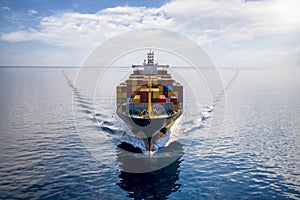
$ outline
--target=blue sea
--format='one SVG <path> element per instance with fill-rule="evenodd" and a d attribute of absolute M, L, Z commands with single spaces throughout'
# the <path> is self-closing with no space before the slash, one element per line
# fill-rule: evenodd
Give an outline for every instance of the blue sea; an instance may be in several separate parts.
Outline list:
<path fill-rule="evenodd" d="M 101 103 L 105 90 L 95 91 L 95 98 L 90 98 L 74 84 L 78 68 L 24 67 L 13 68 L 7 67 L 0 67 L 0 199 L 300 199 L 300 68 L 284 67 L 281 68 L 219 68 L 224 87 L 217 96 L 208 99 L 205 85 L 185 91 L 185 112 L 179 122 L 164 140 L 156 146 L 156 150 L 167 149 L 171 152 L 177 152 L 175 159 L 167 165 L 153 171 L 138 173 L 127 171 L 122 168 L 124 155 L 119 150 L 121 146 L 130 151 L 140 150 L 139 156 L 148 156 L 140 142 L 129 134 L 125 126 L 115 117 L 114 98 Z M 173 69 L 178 75 L 190 74 L 189 82 L 195 78 L 186 68 Z M 160 162 L 165 159 L 163 153 L 153 153 L 151 162 Z M 124 68 L 110 72 L 117 74 L 123 72 Z M 193 109 L 194 103 L 199 109 Z M 193 102 L 193 97 L 199 100 Z"/>

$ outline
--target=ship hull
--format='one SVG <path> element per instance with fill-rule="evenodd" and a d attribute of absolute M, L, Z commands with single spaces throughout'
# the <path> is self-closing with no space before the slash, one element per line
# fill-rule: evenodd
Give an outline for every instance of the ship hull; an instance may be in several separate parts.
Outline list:
<path fill-rule="evenodd" d="M 134 134 L 145 143 L 146 149 L 146 150 L 151 151 L 153 151 L 154 146 L 157 141 L 164 136 L 174 123 L 176 119 L 180 117 L 182 111 L 179 111 L 174 114 L 166 117 L 156 118 L 142 118 L 131 116 L 121 112 L 117 112 L 119 117 L 129 126 Z"/>

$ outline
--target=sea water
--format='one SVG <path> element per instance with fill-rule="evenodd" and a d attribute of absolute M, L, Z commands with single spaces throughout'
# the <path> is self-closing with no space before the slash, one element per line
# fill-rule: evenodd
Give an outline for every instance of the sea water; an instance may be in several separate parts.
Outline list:
<path fill-rule="evenodd" d="M 95 104 L 95 100 L 85 97 L 84 92 L 77 90 L 74 84 L 77 68 L 10 68 L 0 68 L 0 110 L 1 114 L 0 129 L 0 199 L 13 199 L 24 198 L 43 199 L 47 198 L 56 199 L 160 199 L 300 199 L 300 89 L 299 68 L 268 68 L 262 69 L 228 68 L 219 70 L 224 83 L 224 89 L 218 97 L 213 97 L 215 102 L 201 102 L 201 111 L 192 121 L 179 120 L 166 137 L 157 145 L 157 149 L 162 147 L 175 148 L 181 152 L 180 156 L 169 165 L 149 173 L 133 173 L 122 171 L 118 164 L 119 155 L 117 146 L 123 143 L 127 143 L 143 152 L 145 151 L 142 143 L 131 135 L 128 128 L 111 116 L 111 107 L 104 104 Z M 94 146 L 95 150 L 91 152 L 84 140 L 84 136 L 97 137 L 104 132 L 98 145 Z M 214 120 L 223 127 L 220 131 L 211 126 Z M 176 69 L 178 73 L 188 69 Z M 224 114 L 225 110 L 224 120 L 217 117 Z M 77 116 L 74 123 L 74 111 Z M 95 157 L 95 152 L 102 152 Z M 199 96 L 204 95 L 198 91 Z"/>

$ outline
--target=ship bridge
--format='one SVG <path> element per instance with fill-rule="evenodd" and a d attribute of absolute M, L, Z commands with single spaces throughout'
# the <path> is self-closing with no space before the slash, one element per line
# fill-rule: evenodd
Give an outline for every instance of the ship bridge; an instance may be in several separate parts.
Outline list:
<path fill-rule="evenodd" d="M 165 70 L 170 67 L 168 66 L 170 65 L 159 65 L 159 64 L 154 62 L 154 51 L 149 50 L 151 51 L 147 53 L 147 63 L 145 59 L 142 65 L 132 65 L 132 68 L 134 68 L 138 71 L 143 71 L 143 74 L 152 74 L 154 75 L 159 73 L 158 70 L 158 68 Z M 140 69 L 141 68 L 143 69 Z"/>

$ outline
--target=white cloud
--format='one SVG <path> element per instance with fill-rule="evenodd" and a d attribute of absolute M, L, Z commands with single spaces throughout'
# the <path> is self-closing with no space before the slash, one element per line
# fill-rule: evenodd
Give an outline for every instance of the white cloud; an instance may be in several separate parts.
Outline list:
<path fill-rule="evenodd" d="M 27 15 L 31 16 L 37 14 L 39 12 L 37 11 L 32 9 L 27 11 Z"/>
<path fill-rule="evenodd" d="M 6 6 L 4 6 L 3 5 L 2 10 L 9 11 L 10 11 L 10 8 Z"/>
<path fill-rule="evenodd" d="M 13 32 L 8 34 L 4 34 L 2 35 L 2 39 L 8 41 L 19 42 L 28 41 L 32 39 L 32 36 L 30 32 L 26 31 L 16 31 L 18 32 Z"/>
<path fill-rule="evenodd" d="M 166 27 L 170 20 L 163 18 L 161 10 L 141 7 L 117 7 L 115 8 L 109 8 L 98 12 L 94 14 L 84 14 L 72 12 L 45 17 L 40 20 L 40 30 L 17 31 L 6 34 L 2 34 L 2 40 L 14 42 L 33 40 L 38 40 L 50 44 L 58 46 L 77 47 L 89 47 L 99 43 L 108 38 L 116 34 L 126 31 L 138 28 L 149 27 L 157 23 L 156 27 Z"/>
<path fill-rule="evenodd" d="M 201 45 L 211 44 L 221 42 L 230 46 L 235 42 L 248 41 L 254 40 L 258 36 L 265 36 L 277 34 L 283 34 L 300 30 L 300 17 L 294 8 L 299 4 L 297 0 L 286 0 L 284 4 L 279 0 L 255 1 L 227 0 L 174 0 L 158 8 L 120 6 L 112 8 L 105 9 L 93 14 L 86 14 L 75 12 L 67 12 L 41 18 L 38 29 L 18 30 L 13 32 L 2 34 L 1 39 L 6 41 L 15 42 L 35 40 L 60 47 L 65 47 L 73 49 L 92 49 L 105 40 L 119 33 L 126 31 L 142 28 L 160 28 L 178 31 L 191 37 Z M 36 10 L 30 10 L 27 15 L 37 14 Z"/>
<path fill-rule="evenodd" d="M 118 33 L 134 29 L 151 27 L 175 30 L 189 35 L 203 44 L 219 40 L 233 41 L 250 40 L 256 36 L 267 35 L 287 32 L 294 28 L 299 28 L 298 18 L 294 18 L 292 26 L 289 26 L 288 21 L 279 17 L 278 6 L 283 4 L 277 1 L 255 1 L 245 2 L 238 0 L 223 0 L 219 1 L 205 0 L 176 0 L 168 3 L 159 8 L 131 7 L 126 6 L 122 7 L 108 8 L 100 11 L 94 14 L 86 14 L 71 12 L 45 17 L 40 21 L 40 25 L 41 29 L 33 31 L 19 31 L 3 34 L 1 39 L 11 41 L 21 41 L 21 38 L 34 40 L 38 40 L 60 46 L 73 46 L 78 47 L 93 43 L 99 43 L 108 38 Z M 29 10 L 27 14 L 32 15 L 38 12 L 34 10 Z M 295 1 L 289 0 L 290 3 Z M 284 9 L 288 9 L 287 5 Z"/>
<path fill-rule="evenodd" d="M 178 30 L 198 36 L 208 36 L 218 40 L 236 41 L 248 39 L 249 40 L 255 37 L 255 36 L 268 35 L 288 32 L 300 27 L 300 16 L 298 15 L 293 24 L 281 19 L 278 7 L 281 3 L 281 1 L 252 1 L 246 2 L 238 0 L 203 1 L 193 0 L 177 0 L 169 3 L 164 6 L 164 9 L 179 26 L 174 26 Z M 286 9 L 291 8 L 298 2 L 294 0 L 286 0 Z M 211 41 L 211 39 L 210 39 L 199 41 L 203 43 Z"/>

